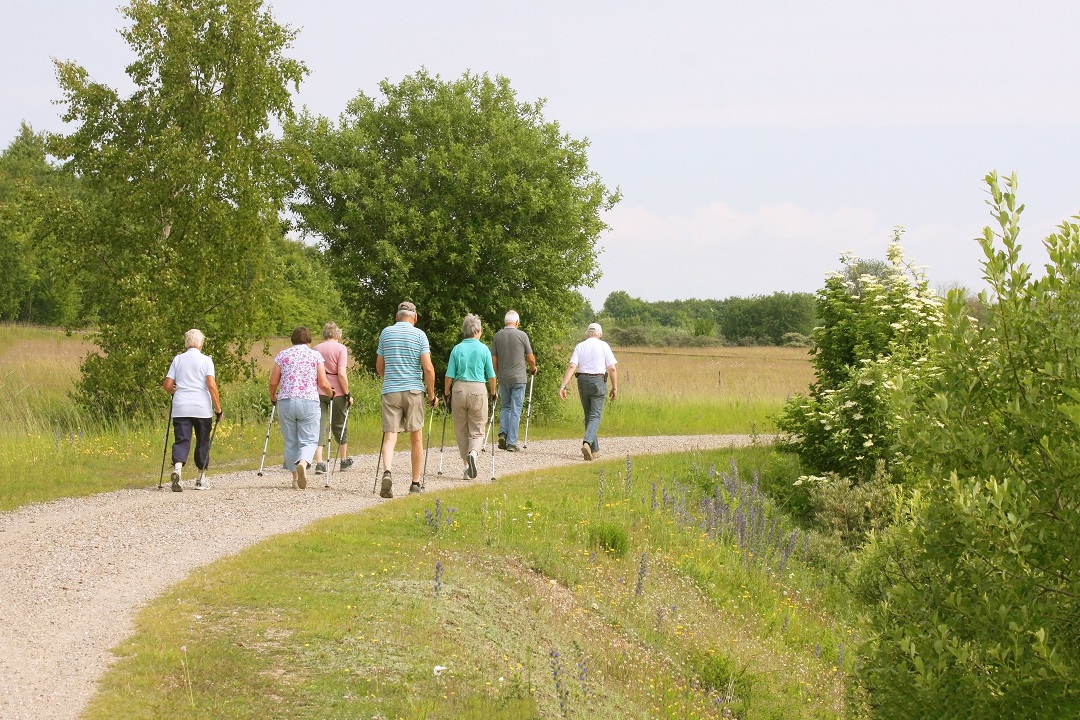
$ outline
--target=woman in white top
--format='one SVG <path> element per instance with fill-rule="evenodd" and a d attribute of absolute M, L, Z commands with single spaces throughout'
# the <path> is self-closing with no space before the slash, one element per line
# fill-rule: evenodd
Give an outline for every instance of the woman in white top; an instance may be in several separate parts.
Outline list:
<path fill-rule="evenodd" d="M 196 489 L 208 488 L 204 474 L 209 460 L 209 444 L 213 417 L 220 419 L 222 412 L 212 359 L 201 352 L 205 342 L 205 335 L 199 329 L 190 329 L 184 336 L 186 351 L 174 357 L 163 385 L 164 389 L 173 396 L 171 413 L 174 435 L 172 450 L 173 471 L 170 478 L 173 492 L 181 492 L 181 469 L 188 459 L 193 431 L 195 438 L 195 464 L 199 471 L 195 484 Z"/>

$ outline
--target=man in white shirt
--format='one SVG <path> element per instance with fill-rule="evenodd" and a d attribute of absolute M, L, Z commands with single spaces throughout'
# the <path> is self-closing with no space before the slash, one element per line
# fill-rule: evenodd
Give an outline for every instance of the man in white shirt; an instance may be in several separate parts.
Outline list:
<path fill-rule="evenodd" d="M 608 343 L 601 340 L 602 329 L 599 323 L 592 323 L 588 326 L 585 340 L 575 347 L 560 386 L 559 395 L 564 401 L 567 395 L 567 386 L 571 376 L 577 376 L 579 394 L 584 412 L 585 433 L 581 449 L 584 460 L 591 460 L 600 452 L 597 435 L 606 398 L 608 397 L 607 380 L 611 381 L 610 398 L 613 402 L 617 396 L 617 383 L 616 360 Z"/>
<path fill-rule="evenodd" d="M 205 342 L 204 334 L 199 329 L 191 329 L 184 335 L 186 351 L 174 357 L 163 385 L 165 391 L 173 396 L 171 413 L 174 435 L 172 450 L 173 471 L 171 475 L 172 491 L 181 492 L 181 469 L 188 459 L 193 431 L 195 438 L 195 462 L 199 472 L 195 485 L 195 489 L 205 489 L 207 485 L 204 475 L 209 459 L 209 447 L 213 416 L 221 418 L 222 412 L 212 359 L 201 352 Z"/>

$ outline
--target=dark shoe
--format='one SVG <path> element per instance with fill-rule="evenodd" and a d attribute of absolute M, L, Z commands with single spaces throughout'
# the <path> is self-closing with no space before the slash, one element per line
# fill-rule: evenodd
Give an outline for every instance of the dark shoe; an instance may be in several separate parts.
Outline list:
<path fill-rule="evenodd" d="M 387 470 L 382 475 L 380 495 L 383 498 L 393 498 L 391 472 Z"/>
<path fill-rule="evenodd" d="M 503 450 L 507 449 L 507 435 L 504 433 L 498 433 L 498 445 L 499 449 L 503 449 Z"/>
<path fill-rule="evenodd" d="M 593 455 L 591 447 L 588 443 L 583 443 L 581 449 L 583 457 L 587 461 L 593 460 Z"/>
<path fill-rule="evenodd" d="M 307 466 L 303 461 L 299 461 L 296 466 L 297 476 L 297 485 L 299 489 L 305 489 L 307 485 Z"/>
<path fill-rule="evenodd" d="M 174 492 L 182 492 L 180 472 L 174 470 L 171 475 L 171 490 Z"/>
<path fill-rule="evenodd" d="M 340 461 L 339 470 L 343 471 L 348 469 L 354 464 L 354 460 L 351 458 L 347 458 Z"/>
<path fill-rule="evenodd" d="M 314 471 L 316 475 L 321 475 L 327 473 L 327 464 L 322 462 L 317 462 L 315 465 L 315 469 Z"/>
<path fill-rule="evenodd" d="M 409 489 L 409 493 L 412 494 L 421 493 L 421 487 L 419 482 L 412 482 Z"/>
<path fill-rule="evenodd" d="M 507 444 L 505 448 L 506 451 L 511 452 L 516 452 L 520 449 L 514 444 Z"/>
<path fill-rule="evenodd" d="M 471 480 L 477 478 L 477 470 L 475 460 L 475 456 L 473 452 L 470 452 L 467 456 L 467 474 Z"/>

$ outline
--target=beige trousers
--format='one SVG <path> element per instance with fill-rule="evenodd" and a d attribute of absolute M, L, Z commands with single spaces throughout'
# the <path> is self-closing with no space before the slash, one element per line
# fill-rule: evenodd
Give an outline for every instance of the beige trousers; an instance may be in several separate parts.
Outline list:
<path fill-rule="evenodd" d="M 455 433 L 461 459 L 465 460 L 470 451 L 478 452 L 482 449 L 488 413 L 488 397 L 485 382 L 472 382 L 454 381 L 452 389 L 452 411 Z"/>

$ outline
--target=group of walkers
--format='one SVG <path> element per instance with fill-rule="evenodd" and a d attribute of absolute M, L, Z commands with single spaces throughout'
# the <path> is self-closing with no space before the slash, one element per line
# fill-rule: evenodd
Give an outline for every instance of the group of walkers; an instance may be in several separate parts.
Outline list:
<path fill-rule="evenodd" d="M 298 326 L 291 335 L 292 345 L 276 355 L 268 384 L 270 402 L 275 406 L 284 443 L 284 468 L 292 473 L 293 488 L 306 489 L 309 470 L 319 475 L 328 471 L 330 445 L 328 436 L 324 457 L 320 428 L 328 428 L 337 444 L 337 457 L 341 471 L 354 464 L 348 455 L 347 416 L 353 403 L 347 378 L 348 352 L 336 323 L 325 324 L 322 342 L 313 348 L 310 329 Z M 467 314 L 462 323 L 463 340 L 452 349 L 445 376 L 444 393 L 454 429 L 465 479 L 476 479 L 478 453 L 482 449 L 496 400 L 500 401 L 498 447 L 505 452 L 518 452 L 518 434 L 528 379 L 539 371 L 528 334 L 519 328 L 520 315 L 512 309 L 505 314 L 504 327 L 495 334 L 490 349 L 480 341 L 483 329 L 479 316 Z M 394 323 L 381 331 L 376 354 L 376 372 L 382 380 L 381 405 L 382 440 L 376 476 L 382 498 L 393 498 L 393 459 L 398 435 L 406 431 L 410 437 L 410 493 L 420 492 L 424 449 L 423 427 L 426 409 L 438 407 L 434 370 L 427 334 L 417 326 L 417 308 L 411 301 L 399 303 Z M 205 477 L 212 437 L 222 412 L 212 359 L 201 352 L 206 338 L 195 328 L 185 334 L 185 352 L 173 358 L 163 388 L 173 396 L 171 418 L 173 433 L 171 489 L 182 492 L 181 475 L 195 437 L 196 490 L 209 487 Z M 606 400 L 617 398 L 616 360 L 597 323 L 589 324 L 585 339 L 575 347 L 560 386 L 559 397 L 565 400 L 570 379 L 576 377 L 584 414 L 585 430 L 581 449 L 584 460 L 594 460 L 600 449 L 597 434 Z"/>

